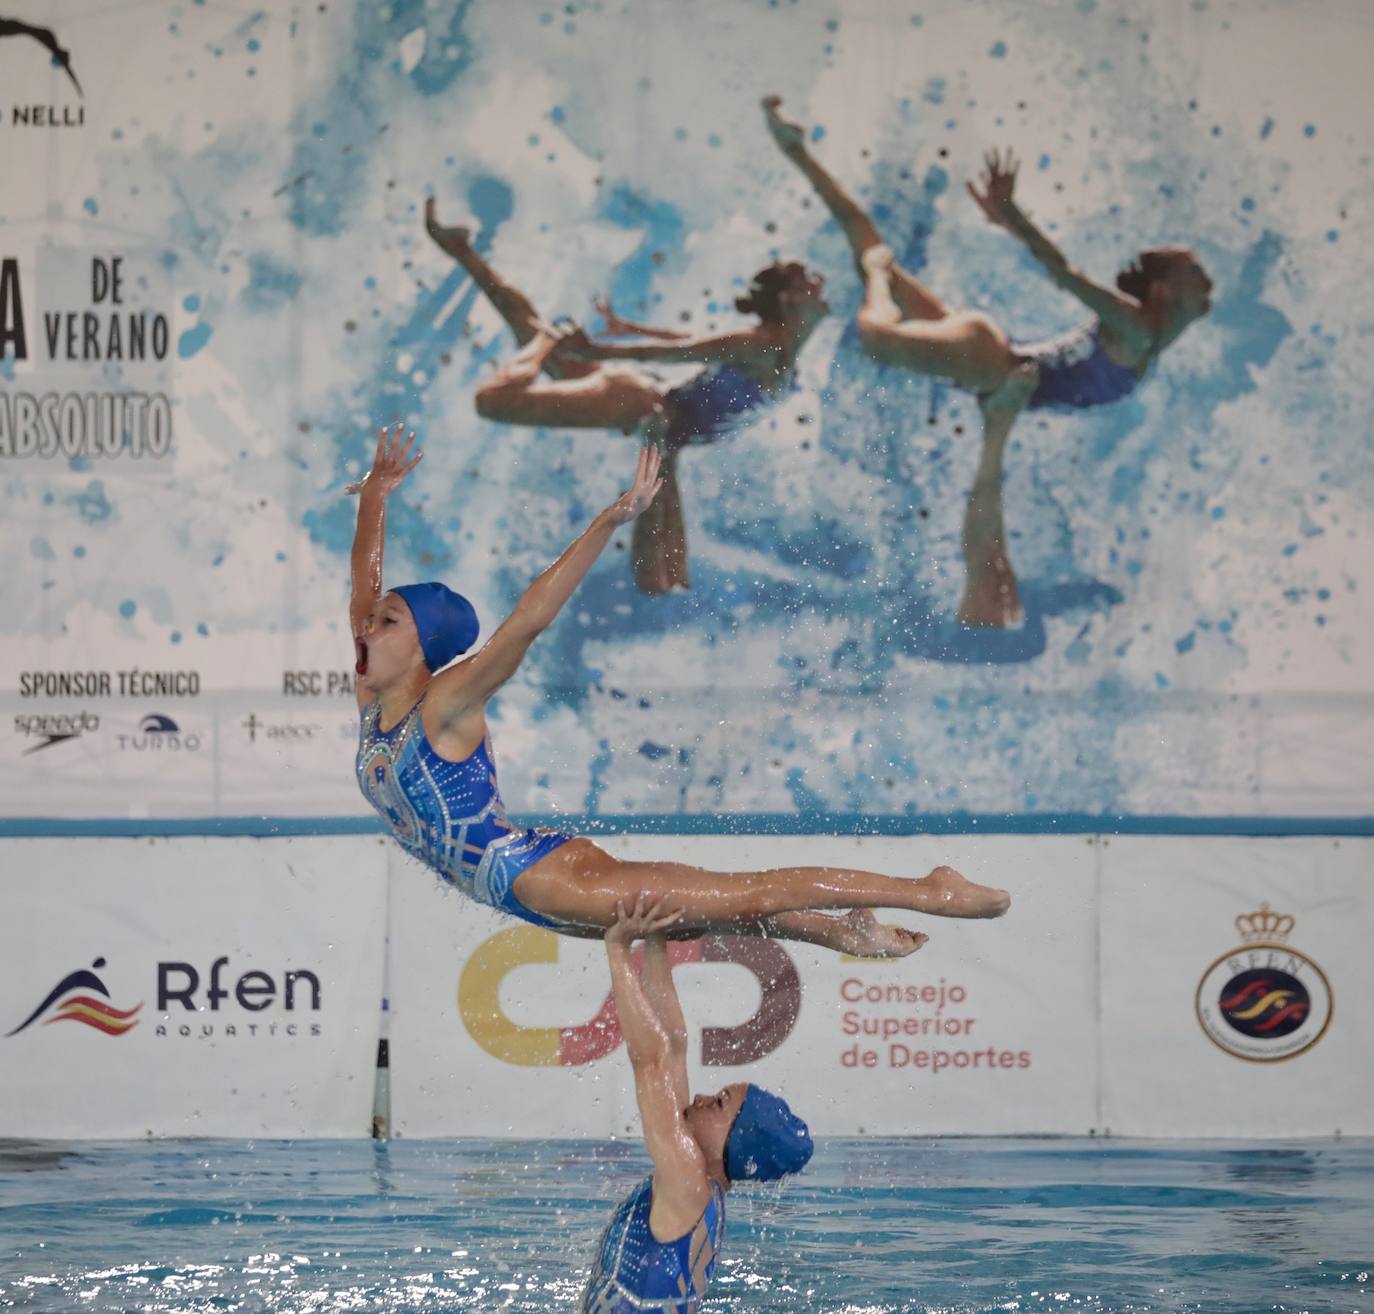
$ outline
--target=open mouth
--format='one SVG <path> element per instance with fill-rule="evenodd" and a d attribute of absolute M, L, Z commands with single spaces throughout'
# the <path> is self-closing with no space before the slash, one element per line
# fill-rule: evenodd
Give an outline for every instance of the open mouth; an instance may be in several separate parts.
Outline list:
<path fill-rule="evenodd" d="M 366 641 L 361 638 L 355 637 L 355 646 L 357 654 L 355 665 L 355 670 L 358 675 L 364 675 L 367 669 L 368 659 L 368 650 Z"/>

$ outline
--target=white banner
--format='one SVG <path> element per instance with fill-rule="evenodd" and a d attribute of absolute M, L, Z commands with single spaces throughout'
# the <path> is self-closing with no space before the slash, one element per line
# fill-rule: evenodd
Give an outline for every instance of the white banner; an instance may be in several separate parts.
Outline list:
<path fill-rule="evenodd" d="M 895 874 L 920 874 L 940 860 L 1014 893 L 1010 915 L 988 923 L 899 916 L 932 935 L 923 951 L 899 962 L 860 962 L 811 947 L 728 935 L 673 946 L 676 978 L 691 1032 L 691 1081 L 698 1092 L 749 1079 L 783 1091 L 819 1134 L 1084 1134 L 1253 1137 L 1374 1133 L 1369 1103 L 1374 1027 L 1361 1004 L 1374 988 L 1368 952 L 1368 875 L 1374 841 L 1317 839 L 972 837 L 901 839 L 636 836 L 607 843 L 626 858 L 670 857 L 716 868 L 845 863 Z M 568 939 L 492 913 L 450 891 L 387 840 L 349 839 L 16 840 L 0 845 L 0 1099 L 9 1136 L 53 1137 L 366 1135 L 370 1119 L 387 919 L 391 927 L 392 1129 L 407 1136 L 636 1136 L 633 1092 L 600 943 Z"/>
<path fill-rule="evenodd" d="M 1095 850 L 1087 839 L 951 838 L 899 839 L 637 836 L 607 844 L 620 856 L 640 860 L 663 856 L 716 869 L 839 864 L 919 876 L 939 862 L 953 863 L 974 879 L 1013 889 L 1013 913 L 999 921 L 966 922 L 897 914 L 897 919 L 930 933 L 930 944 L 907 960 L 858 961 L 809 946 L 727 935 L 673 946 L 678 986 L 692 1036 L 690 1059 L 693 1090 L 714 1090 L 737 1079 L 756 1081 L 785 1093 L 818 1134 L 1087 1133 L 1096 1125 Z M 439 886 L 427 872 L 393 852 L 392 873 L 394 1126 L 409 1136 L 600 1136 L 638 1132 L 630 1074 L 614 1018 L 603 948 L 493 915 Z"/>
<path fill-rule="evenodd" d="M 1110 839 L 1102 851 L 1102 1023 L 1103 1125 L 1116 1135 L 1278 1137 L 1374 1133 L 1374 1019 L 1366 1003 L 1374 994 L 1370 868 L 1374 842 L 1366 840 L 1192 838 Z"/>
<path fill-rule="evenodd" d="M 0 918 L 0 1100 L 9 1137 L 117 1138 L 146 1136 L 323 1137 L 366 1135 L 370 1127 L 384 947 L 384 851 L 380 839 L 307 838 L 273 841 L 189 838 L 162 840 L 11 840 L 2 845 L 4 917 Z"/>

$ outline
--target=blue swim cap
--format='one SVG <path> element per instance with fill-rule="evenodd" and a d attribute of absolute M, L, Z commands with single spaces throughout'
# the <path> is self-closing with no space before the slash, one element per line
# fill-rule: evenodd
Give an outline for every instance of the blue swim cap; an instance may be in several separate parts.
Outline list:
<path fill-rule="evenodd" d="M 467 599 L 441 583 L 428 582 L 401 586 L 390 590 L 403 599 L 414 618 L 425 662 L 431 673 L 435 673 L 473 645 L 479 634 L 479 623 L 473 606 Z"/>
<path fill-rule="evenodd" d="M 732 1181 L 748 1179 L 770 1181 L 801 1170 L 812 1156 L 814 1147 L 807 1125 L 793 1113 L 783 1099 L 751 1083 L 726 1143 L 724 1160 L 727 1174 Z"/>

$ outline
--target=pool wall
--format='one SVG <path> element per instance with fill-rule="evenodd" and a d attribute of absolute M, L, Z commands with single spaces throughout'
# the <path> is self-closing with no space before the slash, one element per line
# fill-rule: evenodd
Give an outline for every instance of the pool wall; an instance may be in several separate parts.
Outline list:
<path fill-rule="evenodd" d="M 915 835 L 899 837 L 626 835 L 605 842 L 625 858 L 667 857 L 718 869 L 843 864 L 908 875 L 944 861 L 1014 894 L 1011 914 L 995 922 L 906 917 L 932 936 L 922 952 L 899 962 L 859 962 L 807 946 L 725 935 L 675 947 L 676 976 L 690 1023 L 693 1088 L 753 1079 L 802 1100 L 818 1134 L 1079 1135 L 1288 1137 L 1374 1134 L 1369 1092 L 1374 1061 L 1368 895 L 1374 839 L 1349 837 Z M 0 928 L 0 1099 L 7 1135 L 45 1138 L 367 1136 L 379 1111 L 389 1132 L 406 1136 L 609 1136 L 632 1131 L 635 1110 L 600 946 L 502 919 L 445 888 L 378 836 L 6 839 L 0 845 L 7 914 Z M 373 1110 L 380 1040 L 389 1052 L 389 1106 Z"/>

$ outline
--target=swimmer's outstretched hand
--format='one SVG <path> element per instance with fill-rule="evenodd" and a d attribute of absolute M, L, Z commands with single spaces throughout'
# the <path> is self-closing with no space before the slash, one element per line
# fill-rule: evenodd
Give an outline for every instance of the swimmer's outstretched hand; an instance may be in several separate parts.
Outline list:
<path fill-rule="evenodd" d="M 652 445 L 641 448 L 634 483 L 606 512 L 614 524 L 622 525 L 634 519 L 651 504 L 663 485 L 664 480 L 660 477 L 661 453 L 657 447 Z"/>
<path fill-rule="evenodd" d="M 602 317 L 605 325 L 600 334 L 606 337 L 631 336 L 636 335 L 637 329 L 632 323 L 621 318 L 614 309 L 609 294 L 604 294 L 594 299 L 594 308 Z"/>
<path fill-rule="evenodd" d="M 1009 227 L 1009 213 L 1015 207 L 1014 190 L 1019 163 L 1010 148 L 1003 154 L 994 149 L 987 152 L 984 157 L 985 168 L 981 180 L 981 189 L 971 181 L 966 183 L 968 192 L 990 222 L 1000 227 Z"/>
<path fill-rule="evenodd" d="M 805 131 L 801 123 L 784 116 L 781 112 L 782 96 L 775 94 L 768 94 L 761 99 L 761 105 L 764 111 L 767 128 L 778 146 L 786 153 L 799 154 L 805 152 Z"/>
<path fill-rule="evenodd" d="M 682 908 L 669 907 L 669 896 L 664 895 L 652 900 L 647 892 L 641 891 L 632 910 L 627 911 L 623 902 L 618 900 L 616 907 L 616 919 L 603 935 L 607 945 L 628 945 L 639 939 L 644 939 L 660 933 L 680 920 L 684 912 Z"/>
<path fill-rule="evenodd" d="M 410 431 L 402 445 L 403 424 L 398 420 L 392 429 L 381 428 L 372 467 L 362 480 L 346 485 L 346 494 L 361 494 L 365 489 L 370 493 L 374 492 L 384 497 L 390 494 L 421 460 L 423 452 L 418 450 L 410 457 L 415 431 Z"/>

